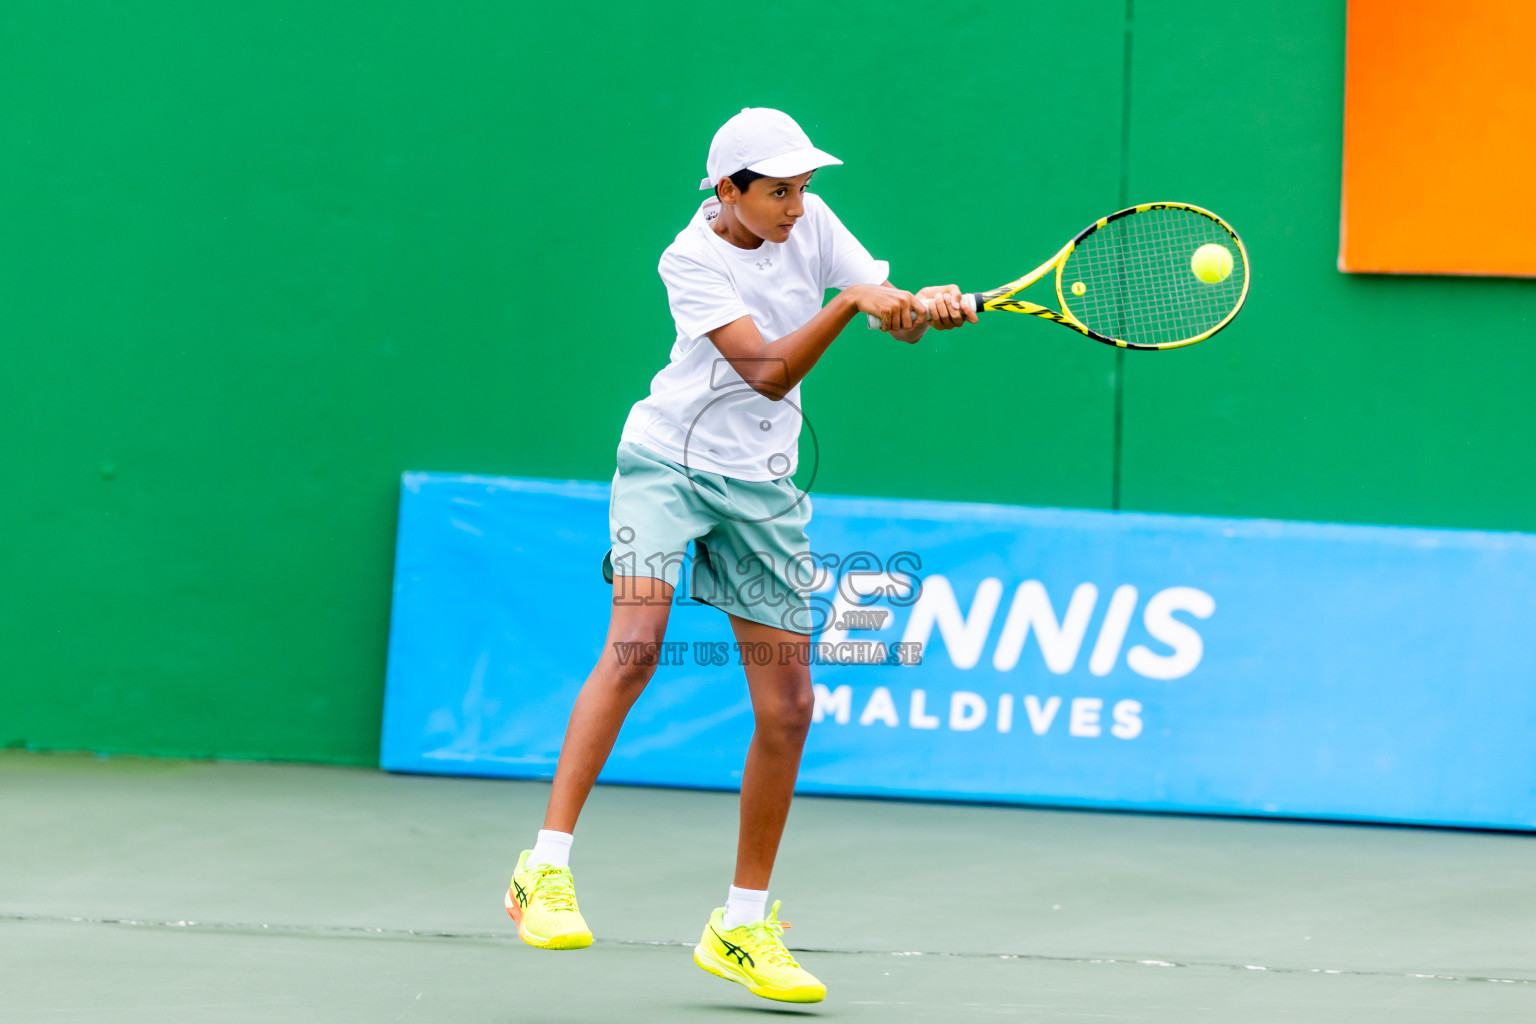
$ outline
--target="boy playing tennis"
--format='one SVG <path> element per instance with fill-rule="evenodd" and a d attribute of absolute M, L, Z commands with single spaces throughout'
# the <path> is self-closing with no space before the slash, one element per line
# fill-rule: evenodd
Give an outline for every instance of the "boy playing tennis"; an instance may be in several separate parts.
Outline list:
<path fill-rule="evenodd" d="M 610 507 L 613 604 L 605 649 L 573 705 L 543 826 L 532 849 L 521 854 L 505 903 L 525 942 L 543 949 L 575 949 L 593 941 L 577 905 L 569 862 L 573 828 L 628 712 L 650 679 L 657 660 L 616 656 L 662 642 L 683 553 L 695 541 L 693 597 L 727 609 L 738 643 L 760 643 L 777 653 L 797 644 L 800 656 L 745 667 L 756 724 L 742 775 L 737 863 L 725 906 L 713 911 L 694 956 L 700 967 L 766 998 L 792 1002 L 819 1002 L 826 990 L 784 947 L 777 906 L 765 914 L 769 883 L 814 706 L 807 646 L 813 623 L 807 593 L 809 501 L 793 485 L 800 427 L 799 383 L 855 315 L 868 313 L 901 342 L 917 342 L 929 323 L 941 330 L 976 321 L 953 284 L 907 293 L 889 285 L 887 263 L 873 259 L 821 200 L 805 190 L 814 170 L 842 162 L 815 148 L 794 120 L 778 110 L 748 107 L 725 123 L 712 139 L 702 188 L 715 190 L 662 256 L 659 265 L 677 330 L 670 361 L 653 379 L 649 396 L 634 405 L 622 431 Z M 825 290 L 841 291 L 823 306 Z"/>

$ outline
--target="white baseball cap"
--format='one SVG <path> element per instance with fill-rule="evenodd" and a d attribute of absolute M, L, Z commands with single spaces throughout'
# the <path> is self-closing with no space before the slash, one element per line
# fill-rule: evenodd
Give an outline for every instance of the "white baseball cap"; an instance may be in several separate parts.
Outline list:
<path fill-rule="evenodd" d="M 745 169 L 768 177 L 791 178 L 823 166 L 840 165 L 842 161 L 814 147 L 806 134 L 788 114 L 772 108 L 745 108 L 730 119 L 716 132 L 710 147 L 706 166 L 707 176 L 701 181 L 700 190 L 712 189 L 720 180 Z"/>

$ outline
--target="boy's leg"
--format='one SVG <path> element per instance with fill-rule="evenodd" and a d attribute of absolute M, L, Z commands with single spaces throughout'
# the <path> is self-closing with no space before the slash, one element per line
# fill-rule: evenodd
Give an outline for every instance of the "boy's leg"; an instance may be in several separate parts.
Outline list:
<path fill-rule="evenodd" d="M 674 589 L 660 579 L 615 575 L 610 626 L 603 651 L 573 706 L 561 749 L 543 828 L 564 833 L 572 832 L 585 802 L 613 746 L 626 715 L 656 670 L 658 645 L 663 641 Z"/>
<path fill-rule="evenodd" d="M 778 903 L 763 917 L 762 905 L 787 816 L 814 702 L 808 665 L 804 650 L 790 649 L 792 657 L 782 658 L 780 644 L 807 645 L 806 635 L 732 616 L 731 621 L 739 643 L 768 644 L 773 655 L 766 664 L 748 664 L 747 675 L 756 724 L 743 775 L 740 824 L 735 881 L 726 907 L 714 910 L 693 953 L 696 964 L 713 975 L 742 984 L 756 995 L 779 1001 L 809 1003 L 825 999 L 826 987 L 802 967 L 782 943 L 783 924 L 777 920 Z M 750 909 L 743 905 L 740 924 L 726 918 L 734 900 L 757 897 Z"/>
<path fill-rule="evenodd" d="M 743 772 L 738 845 L 734 885 L 742 889 L 766 891 L 791 802 L 804 742 L 811 723 L 814 701 L 807 651 L 798 649 L 799 657 L 783 658 L 781 644 L 808 645 L 808 636 L 734 616 L 730 618 L 738 643 L 764 643 L 773 653 L 767 664 L 748 664 L 746 674 L 755 716 L 755 728 Z"/>
<path fill-rule="evenodd" d="M 544 827 L 534 848 L 521 854 L 504 900 L 523 941 L 542 949 L 578 949 L 591 945 L 592 934 L 580 912 L 567 862 L 572 832 L 583 805 L 613 745 L 627 713 L 651 677 L 657 662 L 656 650 L 664 634 L 673 589 L 660 579 L 616 576 L 607 643 L 573 707 L 557 767 Z M 617 654 L 623 644 L 634 644 L 622 658 Z"/>

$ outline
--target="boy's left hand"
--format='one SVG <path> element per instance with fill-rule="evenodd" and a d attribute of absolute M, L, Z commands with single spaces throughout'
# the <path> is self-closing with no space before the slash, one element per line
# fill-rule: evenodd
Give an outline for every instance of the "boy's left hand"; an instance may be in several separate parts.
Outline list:
<path fill-rule="evenodd" d="M 938 330 L 947 330 L 959 327 L 965 323 L 977 323 L 977 314 L 961 305 L 961 292 L 957 285 L 950 285 L 925 287 L 915 293 L 918 298 L 929 300 L 929 316 L 928 325 Z"/>

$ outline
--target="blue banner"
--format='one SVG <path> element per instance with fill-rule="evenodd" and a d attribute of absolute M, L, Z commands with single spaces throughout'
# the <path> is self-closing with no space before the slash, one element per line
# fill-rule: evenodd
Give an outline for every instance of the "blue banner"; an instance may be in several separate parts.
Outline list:
<path fill-rule="evenodd" d="M 1520 534 L 1057 510 L 971 504 L 817 496 L 809 534 L 820 572 L 812 602 L 823 625 L 813 651 L 817 709 L 800 776 L 800 792 L 1536 829 L 1536 537 Z M 381 761 L 391 771 L 551 778 L 569 710 L 604 641 L 612 594 L 599 573 L 608 542 L 608 485 L 407 473 L 403 481 Z M 656 676 L 625 724 L 603 780 L 666 786 L 736 788 L 752 725 L 741 660 L 782 656 L 781 651 L 738 649 L 722 612 L 683 598 L 676 603 Z"/>

